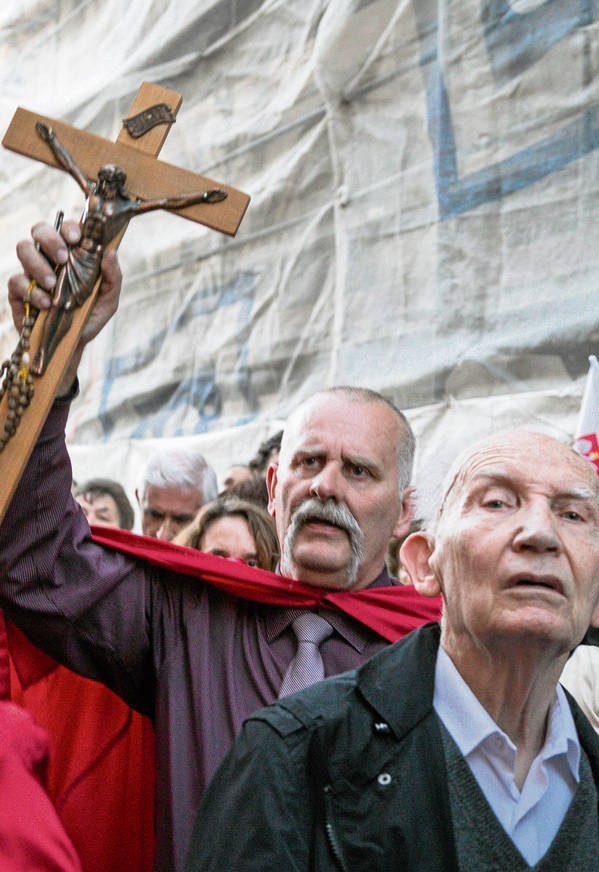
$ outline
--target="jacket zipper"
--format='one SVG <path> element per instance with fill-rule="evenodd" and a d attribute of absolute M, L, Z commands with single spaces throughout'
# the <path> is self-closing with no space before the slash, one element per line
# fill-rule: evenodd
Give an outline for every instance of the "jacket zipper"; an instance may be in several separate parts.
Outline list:
<path fill-rule="evenodd" d="M 332 811 L 331 784 L 324 786 L 325 816 L 325 829 L 327 837 L 333 856 L 342 872 L 349 872 L 345 864 L 338 839 L 333 826 L 332 817 Z"/>

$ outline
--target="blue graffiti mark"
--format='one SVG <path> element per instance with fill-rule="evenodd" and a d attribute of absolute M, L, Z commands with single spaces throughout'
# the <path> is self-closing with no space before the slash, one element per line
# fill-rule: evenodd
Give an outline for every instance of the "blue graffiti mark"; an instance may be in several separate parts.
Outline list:
<path fill-rule="evenodd" d="M 205 372 L 186 377 L 179 381 L 162 384 L 158 389 L 150 391 L 141 398 L 132 398 L 129 402 L 139 419 L 139 424 L 131 431 L 131 438 L 138 439 L 163 436 L 166 432 L 168 423 L 179 408 L 194 407 L 199 413 L 198 423 L 192 432 L 204 432 L 214 420 L 220 417 L 222 408 L 221 395 L 216 383 L 214 369 Z M 183 428 L 179 427 L 168 435 L 178 436 L 185 435 Z"/>
<path fill-rule="evenodd" d="M 144 340 L 143 344 L 128 353 L 111 357 L 106 363 L 98 416 L 103 433 L 102 440 L 106 441 L 110 438 L 118 412 L 114 406 L 109 413 L 109 402 L 111 391 L 116 380 L 139 371 L 153 362 L 166 342 L 196 319 L 209 316 L 219 308 L 236 306 L 238 323 L 237 337 L 239 344 L 234 377 L 237 387 L 251 410 L 256 407 L 256 397 L 251 380 L 251 372 L 248 365 L 250 321 L 255 291 L 255 274 L 247 272 L 238 276 L 223 288 L 198 291 L 189 300 L 173 321 Z M 210 365 L 203 371 L 187 375 L 181 380 L 162 382 L 154 389 L 149 389 L 139 396 L 127 397 L 127 407 L 133 407 L 139 423 L 129 435 L 133 438 L 162 437 L 168 426 L 179 408 L 193 406 L 199 415 L 193 433 L 205 432 L 222 413 L 222 401 L 214 366 Z M 171 435 L 184 435 L 183 428 L 177 428 Z M 250 415 L 244 417 L 243 421 L 252 420 Z"/>
<path fill-rule="evenodd" d="M 512 4 L 506 0 L 481 0 L 481 20 L 493 74 L 499 82 L 505 82 L 537 63 L 550 48 L 578 28 L 590 24 L 594 19 L 593 0 L 549 0 L 533 10 L 522 14 L 513 11 Z"/>
<path fill-rule="evenodd" d="M 439 58 L 439 36 L 438 5 L 436 0 L 414 0 L 413 4 L 420 40 L 420 61 L 425 80 L 429 133 L 432 142 L 434 169 L 440 220 L 445 220 L 468 211 L 486 202 L 496 200 L 527 186 L 579 159 L 599 146 L 599 107 L 591 107 L 555 133 L 503 160 L 490 165 L 482 170 L 460 178 L 458 171 L 458 159 L 450 103 Z M 596 20 L 597 14 L 594 0 L 551 0 L 529 12 L 516 14 L 507 0 L 481 0 L 481 21 L 494 75 L 499 79 L 513 76 L 535 63 L 553 45 L 575 30 Z"/>
<path fill-rule="evenodd" d="M 254 297 L 254 277 L 252 274 L 251 293 L 247 292 L 240 294 L 236 284 L 224 289 L 221 306 L 232 305 L 240 302 L 238 338 L 240 345 L 236 366 L 236 382 L 241 394 L 245 400 L 249 409 L 257 408 L 258 398 L 251 381 L 251 373 L 248 362 L 249 358 L 249 337 L 251 326 L 251 314 Z M 249 419 L 244 418 L 243 424 Z"/>

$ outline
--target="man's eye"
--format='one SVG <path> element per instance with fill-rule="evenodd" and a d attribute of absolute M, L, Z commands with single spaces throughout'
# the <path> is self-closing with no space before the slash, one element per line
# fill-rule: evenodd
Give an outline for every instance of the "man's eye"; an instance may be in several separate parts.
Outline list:
<path fill-rule="evenodd" d="M 255 568 L 259 568 L 259 564 L 257 559 L 249 559 L 245 561 L 248 566 Z"/>
<path fill-rule="evenodd" d="M 315 466 L 317 462 L 317 458 L 315 457 L 304 457 L 302 460 L 302 464 L 306 467 L 313 467 Z"/>
<path fill-rule="evenodd" d="M 584 521 L 584 517 L 578 512 L 574 510 L 567 510 L 562 513 L 562 517 L 570 521 Z"/>
<path fill-rule="evenodd" d="M 356 464 L 357 465 L 352 465 L 351 469 L 352 475 L 359 477 L 363 476 L 366 474 L 366 470 L 363 466 Z"/>
<path fill-rule="evenodd" d="M 483 503 L 484 508 L 495 509 L 500 509 L 506 507 L 506 502 L 499 498 L 495 498 L 487 500 Z"/>

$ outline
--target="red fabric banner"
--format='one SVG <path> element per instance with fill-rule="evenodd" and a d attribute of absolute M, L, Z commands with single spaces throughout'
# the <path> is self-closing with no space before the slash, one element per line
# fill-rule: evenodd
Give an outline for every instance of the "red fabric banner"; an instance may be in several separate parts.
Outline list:
<path fill-rule="evenodd" d="M 146 560 L 152 564 L 189 576 L 196 577 L 233 595 L 250 600 L 288 607 L 313 608 L 323 606 L 343 611 L 377 632 L 391 643 L 426 622 L 439 620 L 442 599 L 422 597 L 411 585 L 398 585 L 354 591 L 336 591 L 310 586 L 274 573 L 250 567 L 240 561 L 227 560 L 157 539 L 141 536 L 117 528 L 96 527 L 92 530 L 94 542 Z"/>

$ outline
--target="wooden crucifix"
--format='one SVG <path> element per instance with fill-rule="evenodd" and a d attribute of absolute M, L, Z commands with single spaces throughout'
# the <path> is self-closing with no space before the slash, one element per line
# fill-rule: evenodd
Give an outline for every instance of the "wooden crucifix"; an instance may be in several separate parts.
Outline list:
<path fill-rule="evenodd" d="M 102 251 L 117 248 L 131 216 L 152 209 L 165 209 L 229 235 L 235 235 L 249 202 L 249 196 L 231 187 L 160 161 L 156 159 L 182 102 L 180 94 L 149 83 L 142 83 L 115 143 L 21 108 L 16 112 L 1 144 L 11 150 L 70 172 L 88 196 L 88 206 L 103 207 L 102 226 L 110 225 L 106 247 L 100 245 L 100 257 L 90 267 L 91 282 L 83 288 L 65 274 L 58 276 L 55 302 L 64 308 L 60 312 L 56 305 L 38 315 L 27 339 L 27 367 L 21 366 L 14 386 L 6 390 L 0 402 L 0 435 L 6 433 L 6 422 L 17 413 L 23 420 L 14 438 L 0 439 L 0 522 L 4 515 L 45 420 L 57 390 L 95 301 L 100 284 L 99 263 Z M 96 241 L 96 228 L 84 215 L 83 226 L 88 238 L 85 247 L 92 250 Z M 88 270 L 87 254 L 85 250 L 81 259 Z M 82 264 L 76 263 L 73 272 L 79 274 Z M 22 405 L 28 389 L 27 408 Z"/>

